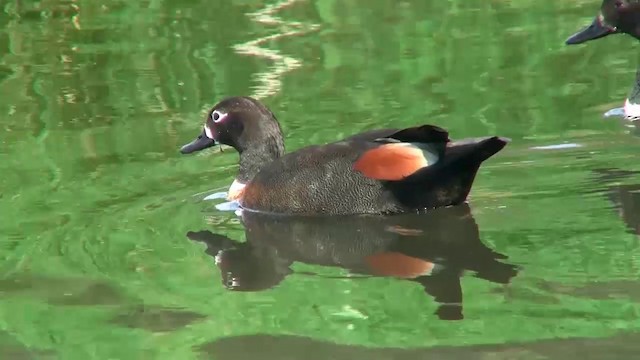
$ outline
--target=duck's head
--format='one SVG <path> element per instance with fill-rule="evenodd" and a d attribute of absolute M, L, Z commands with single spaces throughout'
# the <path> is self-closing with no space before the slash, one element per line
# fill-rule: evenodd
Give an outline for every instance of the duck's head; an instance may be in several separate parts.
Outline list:
<path fill-rule="evenodd" d="M 263 166 L 283 155 L 285 150 L 281 128 L 273 113 L 265 106 L 255 99 L 248 97 L 230 97 L 219 102 L 208 113 L 205 119 L 202 133 L 193 141 L 181 147 L 181 153 L 187 154 L 202 150 L 218 144 L 231 146 L 239 152 L 240 158 L 238 174 L 229 191 L 228 199 L 232 200 L 239 199 L 242 195 L 242 189 L 259 171 Z"/>
<path fill-rule="evenodd" d="M 281 128 L 276 118 L 268 108 L 258 101 L 249 97 L 231 97 L 222 100 L 209 111 L 205 119 L 202 133 L 191 142 L 181 147 L 181 153 L 187 154 L 202 150 L 219 144 L 233 147 L 241 154 L 247 150 L 258 149 L 276 153 L 279 157 L 284 151 Z M 265 144 L 272 149 L 264 149 Z"/>
<path fill-rule="evenodd" d="M 578 44 L 604 37 L 611 34 L 622 33 L 626 33 L 640 40 L 640 0 L 603 0 L 600 11 L 591 24 L 569 37 L 566 41 L 566 45 L 571 45 Z"/>

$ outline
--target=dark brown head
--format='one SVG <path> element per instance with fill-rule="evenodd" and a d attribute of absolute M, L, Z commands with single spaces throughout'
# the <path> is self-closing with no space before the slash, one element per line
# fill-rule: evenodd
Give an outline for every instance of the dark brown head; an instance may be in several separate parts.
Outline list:
<path fill-rule="evenodd" d="M 187 154 L 207 148 L 217 144 L 222 144 L 231 146 L 241 153 L 261 143 L 272 141 L 278 146 L 282 146 L 282 133 L 279 123 L 271 111 L 260 102 L 250 97 L 230 97 L 221 101 L 210 110 L 205 119 L 203 131 L 200 136 L 190 143 L 185 145 L 181 148 L 181 153 Z"/>
<path fill-rule="evenodd" d="M 569 37 L 566 41 L 566 45 L 571 45 L 578 44 L 604 37 L 612 34 L 621 33 L 625 33 L 632 36 L 637 39 L 640 39 L 640 0 L 603 0 L 600 12 L 590 25 Z"/>
<path fill-rule="evenodd" d="M 230 97 L 221 101 L 212 108 L 207 115 L 202 132 L 197 138 L 180 149 L 181 153 L 187 154 L 202 150 L 218 144 L 228 145 L 236 149 L 240 154 L 240 173 L 238 179 L 243 182 L 250 180 L 257 172 L 261 166 L 270 162 L 284 154 L 284 146 L 281 128 L 274 114 L 265 106 L 257 100 L 249 97 Z"/>

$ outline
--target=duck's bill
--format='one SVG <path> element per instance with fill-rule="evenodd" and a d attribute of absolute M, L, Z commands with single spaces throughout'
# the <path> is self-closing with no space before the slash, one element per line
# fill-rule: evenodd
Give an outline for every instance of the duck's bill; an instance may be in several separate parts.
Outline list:
<path fill-rule="evenodd" d="M 188 154 L 208 148 L 216 145 L 215 141 L 206 136 L 205 130 L 195 139 L 191 142 L 181 147 L 180 152 L 183 154 Z"/>
<path fill-rule="evenodd" d="M 592 24 L 579 31 L 568 38 L 565 43 L 568 45 L 580 44 L 588 41 L 593 40 L 604 37 L 617 32 L 616 29 L 602 24 L 600 16 L 597 16 L 592 23 Z"/>

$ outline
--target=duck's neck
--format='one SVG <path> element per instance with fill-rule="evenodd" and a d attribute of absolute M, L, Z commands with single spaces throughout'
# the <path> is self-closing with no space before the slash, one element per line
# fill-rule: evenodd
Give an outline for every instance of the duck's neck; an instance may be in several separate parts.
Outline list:
<path fill-rule="evenodd" d="M 263 166 L 267 165 L 276 159 L 284 155 L 285 151 L 284 144 L 281 137 L 271 137 L 244 149 L 239 150 L 240 157 L 239 166 L 239 171 L 236 180 L 244 184 L 248 183 L 259 171 Z"/>

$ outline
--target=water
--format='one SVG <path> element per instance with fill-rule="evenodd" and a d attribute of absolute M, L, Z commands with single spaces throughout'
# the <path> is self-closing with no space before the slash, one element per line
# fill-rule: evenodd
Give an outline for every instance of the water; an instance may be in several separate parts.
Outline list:
<path fill-rule="evenodd" d="M 2 142 L 0 149 L 0 297 L 0 351 L 2 358 L 69 359 L 296 359 L 388 359 L 406 356 L 457 358 L 630 358 L 640 350 L 640 303 L 638 234 L 640 230 L 640 167 L 635 160 L 640 150 L 636 129 L 601 115 L 621 105 L 633 82 L 637 61 L 634 41 L 618 35 L 583 46 L 565 47 L 564 39 L 590 21 L 599 1 L 480 1 L 242 1 L 30 1 L 3 0 L 0 15 L 0 105 Z M 366 129 L 432 123 L 446 127 L 454 139 L 497 134 L 514 140 L 481 168 L 471 195 L 470 213 L 437 216 L 411 227 L 392 224 L 367 236 L 365 245 L 350 244 L 352 228 L 376 229 L 367 223 L 329 230 L 304 223 L 283 226 L 270 236 L 248 236 L 234 213 L 215 210 L 216 201 L 201 201 L 206 195 L 226 189 L 235 177 L 237 153 L 212 151 L 182 157 L 177 150 L 198 133 L 206 109 L 227 95 L 255 95 L 265 102 L 281 120 L 289 152 L 307 144 L 329 142 Z M 372 276 L 367 249 L 392 249 L 400 244 L 417 257 L 418 270 L 387 277 Z M 224 247 L 237 268 L 235 283 L 258 275 L 255 291 L 230 291 L 225 262 L 216 264 L 213 256 Z M 212 250 L 187 236 L 205 230 L 225 240 Z M 461 322 L 438 314 L 442 305 L 461 308 Z M 410 241 L 433 231 L 429 241 L 440 246 L 435 252 Z M 498 264 L 498 269 L 483 277 L 479 267 Z M 316 239 L 317 249 L 308 250 L 309 239 Z"/>

